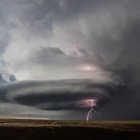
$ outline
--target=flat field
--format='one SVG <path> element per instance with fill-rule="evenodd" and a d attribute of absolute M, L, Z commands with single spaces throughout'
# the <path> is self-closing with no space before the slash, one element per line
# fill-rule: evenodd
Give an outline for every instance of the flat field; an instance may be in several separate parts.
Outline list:
<path fill-rule="evenodd" d="M 115 140 L 122 139 L 130 139 L 134 140 L 136 139 L 140 140 L 140 121 L 87 121 L 59 121 L 41 120 L 21 119 L 0 119 L 0 140 L 41 140 L 45 139 L 46 140 L 59 140 L 57 139 L 63 140 L 61 139 L 70 140 L 75 140 L 73 139 L 80 140 L 90 140 L 111 139 L 117 139 Z"/>

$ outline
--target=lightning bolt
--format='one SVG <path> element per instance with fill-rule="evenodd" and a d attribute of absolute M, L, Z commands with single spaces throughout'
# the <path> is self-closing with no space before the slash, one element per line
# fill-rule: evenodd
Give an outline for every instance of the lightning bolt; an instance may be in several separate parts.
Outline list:
<path fill-rule="evenodd" d="M 95 104 L 94 101 L 96 100 L 91 99 L 93 100 L 89 100 L 90 103 L 91 101 L 91 104 L 89 112 L 88 111 L 86 120 L 88 121 L 90 116 L 92 113 L 93 110 L 96 114 L 97 113 L 95 109 L 94 108 Z"/>

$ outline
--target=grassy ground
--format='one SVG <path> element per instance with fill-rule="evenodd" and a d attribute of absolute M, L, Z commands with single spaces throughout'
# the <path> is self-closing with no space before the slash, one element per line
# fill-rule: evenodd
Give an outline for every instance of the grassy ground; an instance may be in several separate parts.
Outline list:
<path fill-rule="evenodd" d="M 117 140 L 121 138 L 126 139 L 132 139 L 132 140 L 136 139 L 140 140 L 140 121 L 87 121 L 58 121 L 38 120 L 27 120 L 21 119 L 23 120 L 17 119 L 0 119 L 0 140 L 10 140 L 8 139 L 15 140 L 37 140 L 35 139 L 42 140 L 42 139 L 49 140 L 56 140 L 61 139 L 72 140 L 76 139 L 77 140 L 87 140 L 94 139 L 92 140 L 101 139 L 117 139 Z"/>

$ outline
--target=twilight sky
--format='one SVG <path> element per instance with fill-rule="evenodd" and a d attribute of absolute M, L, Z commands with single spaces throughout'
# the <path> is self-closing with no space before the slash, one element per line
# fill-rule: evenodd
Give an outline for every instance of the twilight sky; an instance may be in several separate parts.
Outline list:
<path fill-rule="evenodd" d="M 99 113 L 99 115 L 94 112 L 93 119 L 140 119 L 140 112 L 137 107 L 140 105 L 140 88 L 139 90 L 140 78 L 139 74 L 140 68 L 140 9 L 140 0 L 0 0 L 0 73 L 7 73 L 15 75 L 17 82 L 13 84 L 9 84 L 0 88 L 0 115 L 38 117 L 53 119 L 85 119 L 87 113 L 90 109 L 91 100 L 95 98 L 95 108 Z M 13 108 L 19 108 L 16 110 Z"/>

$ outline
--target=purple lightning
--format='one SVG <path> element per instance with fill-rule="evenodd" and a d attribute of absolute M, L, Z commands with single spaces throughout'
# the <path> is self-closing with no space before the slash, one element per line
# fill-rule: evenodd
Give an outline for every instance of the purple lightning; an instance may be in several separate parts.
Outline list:
<path fill-rule="evenodd" d="M 92 111 L 95 111 L 96 112 L 93 107 L 96 106 L 96 100 L 94 99 L 90 99 L 92 100 L 88 100 L 88 102 L 91 102 L 91 107 L 90 105 L 91 108 L 87 114 L 87 118 L 86 118 L 88 122 L 91 112 L 92 114 Z"/>

